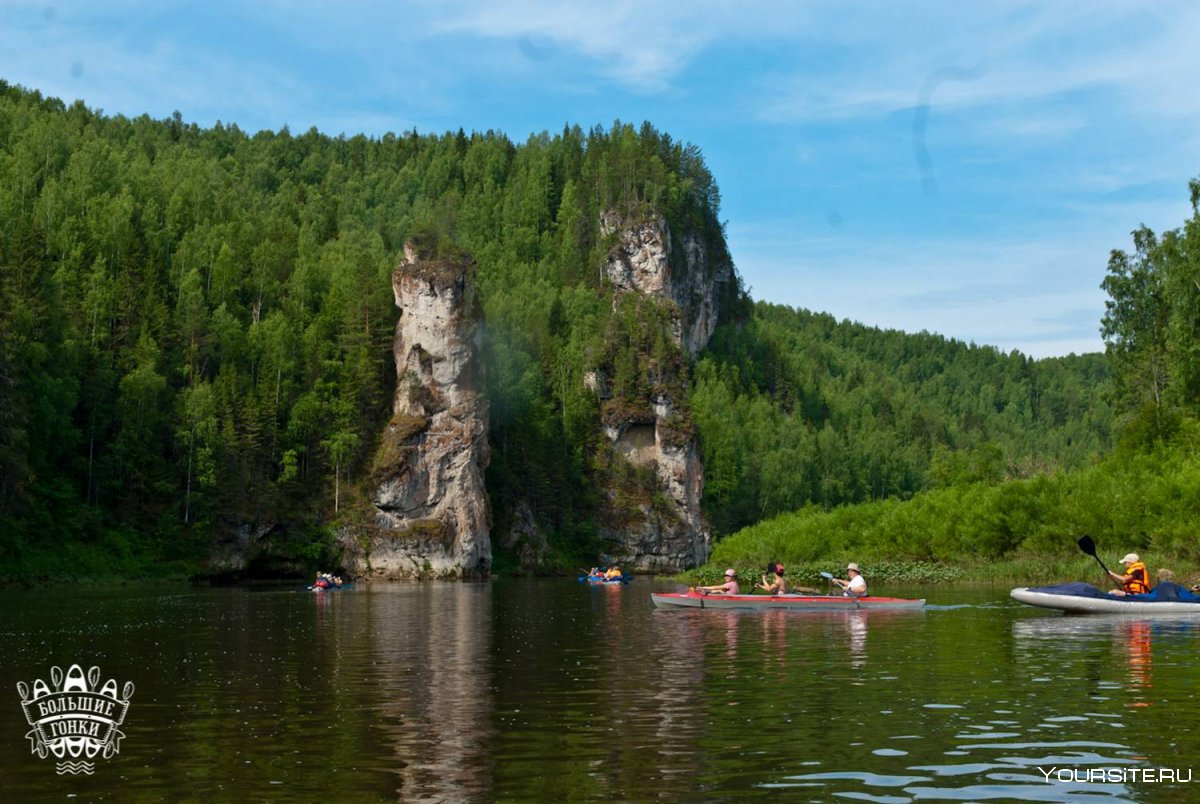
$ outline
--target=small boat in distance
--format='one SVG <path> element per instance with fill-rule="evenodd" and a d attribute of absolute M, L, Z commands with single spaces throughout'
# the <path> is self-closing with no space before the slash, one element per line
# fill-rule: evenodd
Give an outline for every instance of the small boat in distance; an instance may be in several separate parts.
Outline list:
<path fill-rule="evenodd" d="M 330 573 L 318 572 L 313 583 L 305 588 L 309 591 L 317 592 L 330 591 L 337 591 L 349 585 L 339 576 Z"/>
<path fill-rule="evenodd" d="M 583 582 L 594 585 L 600 585 L 607 584 L 618 585 L 628 583 L 632 579 L 628 576 L 622 576 L 611 578 L 607 578 L 602 575 L 588 575 L 586 576 L 579 576 L 577 580 Z"/>
<path fill-rule="evenodd" d="M 828 596 L 795 594 L 771 595 L 738 595 L 706 594 L 691 591 L 684 593 L 652 593 L 652 600 L 657 608 L 748 609 L 819 611 L 895 610 L 914 610 L 924 608 L 925 599 L 907 599 L 873 596 L 851 597 L 839 595 Z"/>

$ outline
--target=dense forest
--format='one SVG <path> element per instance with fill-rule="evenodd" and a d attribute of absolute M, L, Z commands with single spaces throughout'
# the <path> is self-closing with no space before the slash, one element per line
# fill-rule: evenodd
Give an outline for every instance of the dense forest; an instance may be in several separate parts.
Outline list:
<path fill-rule="evenodd" d="M 778 512 L 910 496 L 930 487 L 1025 477 L 1082 465 L 1109 446 L 1108 368 L 1098 355 L 1040 361 L 930 335 L 881 331 L 815 314 L 751 301 L 735 282 L 722 303 L 722 322 L 708 349 L 694 362 L 663 338 L 659 313 L 630 303 L 614 304 L 600 267 L 612 245 L 599 226 L 602 213 L 662 214 L 673 231 L 701 236 L 712 254 L 726 254 L 719 191 L 698 149 L 643 124 L 535 135 L 519 144 L 496 132 L 333 137 L 315 131 L 245 133 L 232 124 L 202 129 L 181 119 L 113 116 L 0 82 L 0 559 L 10 574 L 190 571 L 201 563 L 215 535 L 246 523 L 274 522 L 296 556 L 330 561 L 331 528 L 359 507 L 396 382 L 390 348 L 396 317 L 389 280 L 405 239 L 415 237 L 474 257 L 483 309 L 492 460 L 486 477 L 497 529 L 502 532 L 517 500 L 527 501 L 564 563 L 599 551 L 593 517 L 604 472 L 599 424 L 606 411 L 582 378 L 601 367 L 625 402 L 639 405 L 668 386 L 697 431 L 706 464 L 705 509 L 718 537 Z M 1141 325 L 1145 292 L 1134 275 L 1167 258 L 1142 252 L 1126 259 L 1129 313 L 1111 312 L 1113 333 Z M 1174 366 L 1154 388 L 1156 433 L 1169 426 L 1179 383 L 1195 382 Z M 1155 350 L 1140 331 L 1119 342 L 1131 365 Z M 1119 396 L 1128 406 L 1144 388 L 1124 373 Z M 1177 333 L 1164 322 L 1164 345 Z"/>
<path fill-rule="evenodd" d="M 928 334 L 907 334 L 836 321 L 832 317 L 759 302 L 747 323 L 720 329 L 697 367 L 693 406 L 703 440 L 708 508 L 718 533 L 727 533 L 768 516 L 812 505 L 827 509 L 850 503 L 909 497 L 920 490 L 977 481 L 995 482 L 1083 466 L 1110 445 L 1111 413 L 1103 392 L 1108 383 L 1108 369 L 1101 354 L 1034 360 L 1015 352 L 1009 354 Z"/>
<path fill-rule="evenodd" d="M 1095 459 L 1068 472 L 1078 455 L 1048 472 L 1001 481 L 1001 475 L 951 477 L 906 501 L 896 499 L 826 511 L 810 507 L 757 523 L 718 545 L 712 566 L 730 563 L 759 564 L 773 556 L 809 568 L 855 557 L 887 568 L 890 562 L 992 563 L 982 575 L 1006 573 L 995 563 L 1015 559 L 1014 575 L 1033 571 L 1047 579 L 1061 566 L 1047 557 L 1079 557 L 1074 541 L 1085 532 L 1116 553 L 1144 549 L 1158 567 L 1166 563 L 1190 571 L 1200 565 L 1200 541 L 1196 537 L 1196 523 L 1200 518 L 1200 304 L 1200 179 L 1189 183 L 1193 214 L 1180 228 L 1158 235 L 1143 226 L 1132 231 L 1133 250 L 1113 250 L 1102 285 L 1109 297 L 1101 326 L 1112 381 L 1102 387 L 1109 401 L 1116 444 Z M 1077 443 L 1098 407 L 1076 418 L 1062 433 Z"/>

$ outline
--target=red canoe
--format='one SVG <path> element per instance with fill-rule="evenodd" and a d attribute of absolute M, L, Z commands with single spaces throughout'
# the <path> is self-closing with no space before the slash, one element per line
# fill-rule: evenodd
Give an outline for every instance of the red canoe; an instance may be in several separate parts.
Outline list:
<path fill-rule="evenodd" d="M 689 592 L 685 593 L 652 593 L 652 599 L 656 607 L 663 608 L 761 609 L 777 609 L 815 611 L 900 610 L 921 609 L 925 604 L 925 599 L 907 599 L 871 596 L 857 598 L 842 596 L 819 596 L 792 594 L 778 595 L 729 595 Z"/>

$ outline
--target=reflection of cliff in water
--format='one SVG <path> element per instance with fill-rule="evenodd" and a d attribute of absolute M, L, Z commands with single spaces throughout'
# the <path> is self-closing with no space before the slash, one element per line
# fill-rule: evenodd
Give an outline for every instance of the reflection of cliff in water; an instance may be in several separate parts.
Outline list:
<path fill-rule="evenodd" d="M 381 727 L 395 754 L 394 772 L 401 778 L 397 792 L 401 799 L 418 796 L 434 800 L 485 800 L 491 797 L 492 783 L 490 759 L 493 739 L 493 704 L 488 666 L 491 641 L 492 600 L 490 586 L 485 583 L 441 583 L 433 584 L 373 584 L 366 614 L 374 661 L 378 662 L 377 708 L 381 717 Z"/>
<path fill-rule="evenodd" d="M 644 712 L 655 725 L 657 774 L 664 780 L 684 780 L 695 776 L 697 769 L 695 758 L 697 741 L 704 731 L 708 719 L 702 701 L 705 689 L 706 669 L 712 661 L 732 661 L 726 656 L 730 650 L 736 651 L 738 619 L 736 612 L 655 612 L 650 618 L 654 656 L 652 678 L 647 679 L 647 690 L 654 690 L 643 699 Z M 718 660 L 705 655 L 713 643 L 724 647 L 725 654 Z M 720 631 L 720 636 L 714 639 L 713 631 Z"/>

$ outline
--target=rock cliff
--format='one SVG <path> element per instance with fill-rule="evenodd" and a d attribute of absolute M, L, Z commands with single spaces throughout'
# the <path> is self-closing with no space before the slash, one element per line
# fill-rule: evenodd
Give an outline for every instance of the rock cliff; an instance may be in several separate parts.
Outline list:
<path fill-rule="evenodd" d="M 610 211 L 600 215 L 600 233 L 606 237 L 615 234 L 617 241 L 609 253 L 604 272 L 616 292 L 615 304 L 621 293 L 635 292 L 673 302 L 672 323 L 674 340 L 693 358 L 706 346 L 718 322 L 721 301 L 726 295 L 726 288 L 734 279 L 733 265 L 726 254 L 714 254 L 701 235 L 688 231 L 675 239 L 663 215 L 653 212 L 631 219 Z"/>
<path fill-rule="evenodd" d="M 347 569 L 357 575 L 377 578 L 458 577 L 487 574 L 491 564 L 490 515 L 483 475 L 489 460 L 488 415 L 481 356 L 482 317 L 473 282 L 474 262 L 465 256 L 438 258 L 412 242 L 405 244 L 403 259 L 393 274 L 394 301 L 401 312 L 393 341 L 397 383 L 392 415 L 377 453 L 372 478 L 373 525 L 345 541 Z"/>
<path fill-rule="evenodd" d="M 734 280 L 733 265 L 724 252 L 713 254 L 702 237 L 689 231 L 675 238 L 662 214 L 651 212 L 632 219 L 609 211 L 601 216 L 601 233 L 615 238 L 603 270 L 614 291 L 614 310 L 624 304 L 635 305 L 644 331 L 665 325 L 678 352 L 651 346 L 654 334 L 646 332 L 642 344 L 613 345 L 627 350 L 622 360 L 610 352 L 603 365 L 585 376 L 585 381 L 602 401 L 604 431 L 611 448 L 601 532 L 609 544 L 613 560 L 635 571 L 673 572 L 705 562 L 711 549 L 711 534 L 700 507 L 704 478 L 703 466 L 687 402 L 687 362 L 706 346 L 716 326 L 728 284 Z M 633 386 L 652 389 L 648 398 L 618 380 L 615 362 L 629 364 L 631 349 L 641 381 Z"/>
<path fill-rule="evenodd" d="M 627 569 L 645 572 L 676 572 L 705 562 L 711 550 L 711 533 L 700 506 L 704 480 L 702 462 L 694 435 L 677 432 L 679 418 L 666 400 L 659 400 L 652 420 L 630 419 L 616 425 L 604 425 L 612 449 L 614 462 L 623 462 L 634 469 L 632 481 L 617 471 L 605 490 L 607 505 L 600 532 L 609 542 L 612 561 Z M 644 481 L 638 475 L 639 471 L 649 475 Z"/>

